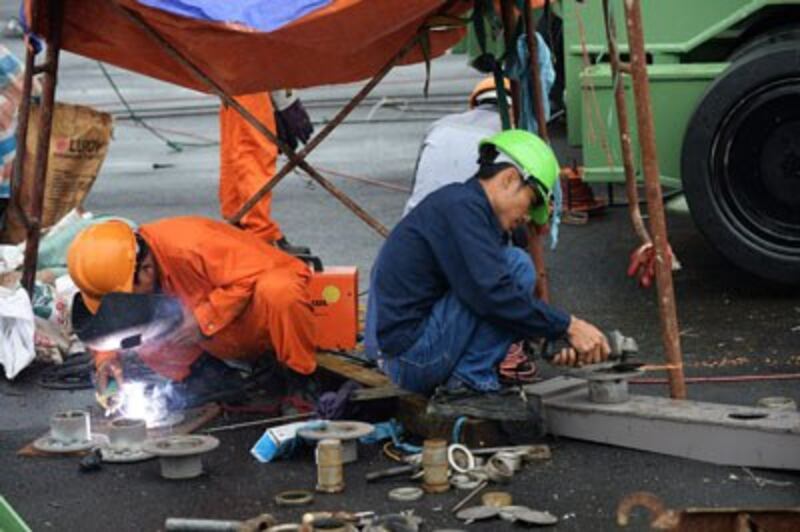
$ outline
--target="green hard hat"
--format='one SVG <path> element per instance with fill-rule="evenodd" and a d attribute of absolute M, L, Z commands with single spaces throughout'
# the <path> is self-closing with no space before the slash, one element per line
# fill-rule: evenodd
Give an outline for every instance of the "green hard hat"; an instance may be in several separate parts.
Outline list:
<path fill-rule="evenodd" d="M 530 218 L 536 225 L 545 225 L 549 218 L 549 201 L 553 188 L 557 185 L 560 168 L 555 155 L 550 146 L 538 136 L 528 131 L 517 129 L 510 129 L 479 141 L 481 146 L 488 144 L 494 145 L 498 150 L 512 160 L 523 173 L 523 177 L 538 190 L 543 200 L 540 204 L 530 208 Z"/>

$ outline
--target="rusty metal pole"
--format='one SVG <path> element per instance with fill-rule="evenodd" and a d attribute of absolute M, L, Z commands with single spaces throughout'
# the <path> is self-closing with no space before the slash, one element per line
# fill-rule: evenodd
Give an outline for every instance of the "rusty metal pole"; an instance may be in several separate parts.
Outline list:
<path fill-rule="evenodd" d="M 676 399 L 686 399 L 686 393 L 672 274 L 668 257 L 668 246 L 666 222 L 660 180 L 655 133 L 647 70 L 640 0 L 624 0 L 627 33 L 631 59 L 631 74 L 635 99 L 638 136 L 641 150 L 650 224 L 653 235 L 656 258 L 656 275 L 659 313 L 661 318 L 662 334 L 666 357 L 669 365 L 670 395 Z"/>
<path fill-rule="evenodd" d="M 509 51 L 516 48 L 516 44 L 514 40 L 514 32 L 517 18 L 515 14 L 512 0 L 501 0 L 501 13 L 506 55 L 510 53 Z M 520 102 L 520 90 L 518 81 L 513 79 L 509 79 L 511 88 L 512 106 L 512 117 L 513 127 L 518 127 L 519 122 Z"/>
<path fill-rule="evenodd" d="M 528 251 L 534 263 L 537 275 L 535 293 L 538 298 L 545 302 L 550 302 L 549 285 L 542 238 L 537 228 L 532 224 L 528 224 Z M 531 44 L 530 33 L 530 7 L 526 1 L 527 8 L 523 13 L 527 30 L 529 51 L 532 63 L 535 67 L 535 71 L 533 70 L 536 111 L 540 126 L 540 133 L 544 132 L 543 138 L 547 141 L 546 120 L 543 128 L 541 125 L 543 117 L 543 102 L 539 99 L 541 95 L 541 88 L 538 79 L 538 64 L 535 59 L 537 55 L 534 49 L 530 49 Z M 511 50 L 516 46 L 513 36 L 516 20 L 513 5 L 509 0 L 502 0 L 501 5 L 506 51 Z M 521 109 L 521 99 L 519 84 L 516 80 L 511 80 L 512 106 L 515 126 L 519 125 L 519 113 Z"/>
<path fill-rule="evenodd" d="M 603 8 L 608 46 L 610 64 L 614 86 L 615 105 L 617 116 L 622 159 L 624 169 L 629 216 L 634 229 L 642 244 L 650 243 L 652 240 L 642 218 L 639 201 L 630 129 L 627 110 L 624 83 L 622 75 L 617 42 L 615 21 L 610 9 L 609 0 L 603 0 Z"/>
<path fill-rule="evenodd" d="M 122 14 L 128 18 L 152 39 L 164 48 L 169 55 L 193 74 L 197 80 L 203 83 L 229 106 L 234 108 L 250 125 L 271 142 L 276 145 L 286 156 L 309 175 L 315 181 L 383 237 L 389 235 L 386 227 L 368 213 L 359 205 L 314 169 L 309 163 L 298 157 L 296 153 L 232 97 L 215 81 L 203 72 L 199 67 L 168 41 L 155 29 L 136 13 L 119 4 L 117 0 L 112 0 L 111 4 Z"/>
<path fill-rule="evenodd" d="M 533 85 L 534 95 L 534 107 L 536 115 L 539 136 L 549 143 L 550 141 L 547 123 L 547 120 L 544 114 L 544 95 L 542 91 L 540 72 L 540 67 L 538 61 L 538 40 L 536 36 L 536 27 L 534 15 L 529 2 L 525 0 L 523 14 L 526 27 L 526 38 L 529 51 L 530 63 L 531 81 Z M 545 0 L 546 3 L 551 0 Z"/>
<path fill-rule="evenodd" d="M 35 61 L 35 53 L 32 44 L 26 39 L 26 55 L 22 94 L 18 114 L 18 120 L 16 134 L 16 150 L 12 178 L 12 190 L 15 195 L 19 193 L 25 170 L 26 148 L 28 127 L 29 123 Z M 30 221 L 25 210 L 18 205 L 17 211 L 21 216 L 26 229 L 30 227 Z"/>
<path fill-rule="evenodd" d="M 363 86 L 360 90 L 337 114 L 333 119 L 329 121 L 321 131 L 311 139 L 297 155 L 297 159 L 305 159 L 363 100 L 405 55 L 410 52 L 419 40 L 420 34 L 416 33 L 405 46 L 393 56 L 367 84 Z M 251 197 L 229 221 L 233 224 L 238 224 L 244 216 L 290 172 L 298 166 L 295 160 L 290 160 L 263 186 Z"/>
<path fill-rule="evenodd" d="M 22 284 L 32 299 L 33 297 L 43 210 L 43 205 L 49 155 L 50 139 L 53 117 L 54 103 L 63 20 L 63 2 L 59 0 L 49 0 L 49 14 L 50 36 L 47 46 L 45 63 L 34 70 L 43 74 L 42 95 L 39 117 L 39 129 L 36 142 L 33 191 L 28 217 L 29 223 L 24 258 L 24 266 Z M 24 143 L 21 147 L 23 158 L 25 153 Z"/>

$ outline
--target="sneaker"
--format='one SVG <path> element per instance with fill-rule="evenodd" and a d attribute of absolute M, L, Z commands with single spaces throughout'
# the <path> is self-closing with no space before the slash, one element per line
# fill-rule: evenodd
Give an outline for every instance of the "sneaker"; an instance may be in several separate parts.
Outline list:
<path fill-rule="evenodd" d="M 282 411 L 282 415 L 291 415 L 315 411 L 320 394 L 320 388 L 316 374 L 304 375 L 295 372 L 289 369 L 282 370 L 282 377 L 285 387 L 285 391 L 283 397 L 281 397 Z"/>
<path fill-rule="evenodd" d="M 527 354 L 524 340 L 511 345 L 505 358 L 498 366 L 498 373 L 500 382 L 507 385 L 529 383 L 534 382 L 538 371 L 537 367 Z"/>
<path fill-rule="evenodd" d="M 534 408 L 534 402 L 529 402 L 520 387 L 505 387 L 496 392 L 479 392 L 466 388 L 454 388 L 439 387 L 429 401 L 427 409 L 427 413 L 447 417 L 455 417 L 466 416 L 474 418 L 504 421 L 537 421 L 540 417 Z"/>

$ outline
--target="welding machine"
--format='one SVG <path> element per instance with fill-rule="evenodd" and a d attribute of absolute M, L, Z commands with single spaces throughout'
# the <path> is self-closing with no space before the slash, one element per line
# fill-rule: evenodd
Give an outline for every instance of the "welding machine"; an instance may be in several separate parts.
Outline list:
<path fill-rule="evenodd" d="M 356 347 L 358 327 L 358 272 L 356 266 L 332 266 L 313 272 L 309 288 L 317 334 L 316 346 L 320 349 L 327 350 L 350 350 Z"/>

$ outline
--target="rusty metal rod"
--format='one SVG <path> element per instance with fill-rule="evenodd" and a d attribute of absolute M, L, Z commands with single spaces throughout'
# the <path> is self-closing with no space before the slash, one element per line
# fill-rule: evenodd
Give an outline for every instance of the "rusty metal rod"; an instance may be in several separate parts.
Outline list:
<path fill-rule="evenodd" d="M 16 135 L 16 153 L 14 162 L 12 182 L 12 201 L 19 201 L 23 179 L 27 149 L 27 136 L 30 114 L 35 58 L 33 47 L 26 39 L 26 53 L 22 95 L 19 108 Z M 26 229 L 30 228 L 30 221 L 27 213 L 20 203 L 16 203 L 16 210 L 20 215 Z"/>
<path fill-rule="evenodd" d="M 46 54 L 46 64 L 50 67 L 42 73 L 44 77 L 39 120 L 39 129 L 36 142 L 33 190 L 31 200 L 27 238 L 24 256 L 24 264 L 22 284 L 31 299 L 33 298 L 43 211 L 43 204 L 45 192 L 54 106 L 54 100 L 63 21 L 63 3 L 59 0 L 49 0 L 49 11 L 50 38 L 48 42 Z"/>
<path fill-rule="evenodd" d="M 536 115 L 539 136 L 549 143 L 550 141 L 547 123 L 547 120 L 544 114 L 544 95 L 542 89 L 540 78 L 540 67 L 538 61 L 538 40 L 536 36 L 536 27 L 534 14 L 529 2 L 523 2 L 524 10 L 524 19 L 526 26 L 526 38 L 529 51 L 531 71 L 531 81 L 533 85 L 534 97 L 534 107 Z M 546 3 L 551 0 L 545 0 Z"/>
<path fill-rule="evenodd" d="M 631 72 L 636 109 L 638 135 L 641 152 L 650 224 L 654 240 L 659 313 L 661 318 L 662 334 L 667 362 L 675 366 L 668 374 L 670 381 L 670 396 L 676 399 L 686 399 L 686 393 L 672 273 L 670 266 L 666 222 L 660 180 L 655 133 L 647 70 L 640 0 L 624 0 L 626 26 L 631 58 Z"/>
<path fill-rule="evenodd" d="M 297 155 L 297 159 L 305 159 L 363 100 L 404 56 L 412 50 L 418 43 L 420 36 L 419 31 L 391 58 L 384 65 L 374 77 L 365 85 L 357 93 L 318 134 L 313 137 Z M 290 172 L 297 166 L 296 160 L 290 160 L 264 185 L 251 197 L 229 221 L 233 224 L 238 224 L 244 216 Z"/>
<path fill-rule="evenodd" d="M 534 103 L 539 134 L 546 142 L 550 142 L 546 118 L 544 114 L 544 96 L 541 89 L 540 72 L 538 60 L 538 43 L 535 33 L 534 15 L 529 2 L 525 1 L 523 14 L 526 27 L 526 36 L 531 65 L 531 75 L 534 92 Z M 547 303 L 550 301 L 549 283 L 544 254 L 543 238 L 531 225 L 529 232 L 528 250 L 533 260 L 537 272 L 536 294 L 538 298 Z M 556 186 L 561 186 L 559 181 Z"/>
<path fill-rule="evenodd" d="M 610 64 L 614 86 L 614 94 L 625 179 L 629 216 L 635 232 L 642 244 L 650 243 L 652 240 L 642 218 L 639 201 L 630 127 L 627 110 L 624 83 L 621 73 L 621 65 L 617 43 L 615 20 L 610 10 L 609 0 L 603 0 L 603 8 L 608 46 Z"/>
<path fill-rule="evenodd" d="M 516 17 L 514 11 L 513 0 L 501 0 L 501 13 L 505 46 L 505 55 L 507 56 L 516 46 L 514 39 L 514 33 L 516 21 Z M 513 127 L 518 127 L 519 121 L 520 105 L 520 90 L 518 81 L 513 79 L 509 79 L 511 88 L 512 106 L 512 119 Z"/>
<path fill-rule="evenodd" d="M 537 275 L 535 293 L 538 298 L 545 302 L 549 302 L 550 298 L 547 272 L 542 239 L 535 226 L 528 224 L 528 251 L 533 261 Z M 501 7 L 506 54 L 515 48 L 514 33 L 516 18 L 512 1 L 506 0 L 501 0 Z M 516 80 L 510 80 L 512 101 L 513 119 L 514 127 L 518 127 L 519 121 L 519 113 L 521 109 L 521 100 L 519 84 Z M 534 86 L 538 86 L 538 82 L 534 82 Z"/>
<path fill-rule="evenodd" d="M 383 237 L 389 235 L 386 227 L 368 213 L 354 201 L 313 168 L 310 164 L 299 158 L 295 152 L 278 138 L 246 109 L 225 91 L 220 85 L 204 72 L 182 52 L 162 36 L 156 29 L 151 26 L 137 13 L 123 6 L 116 0 L 112 0 L 111 4 L 122 14 L 128 18 L 154 41 L 161 45 L 168 54 L 180 64 L 189 70 L 196 79 L 206 85 L 210 90 L 224 101 L 226 105 L 234 108 L 250 125 L 271 142 L 279 147 L 284 154 L 320 185 Z"/>

